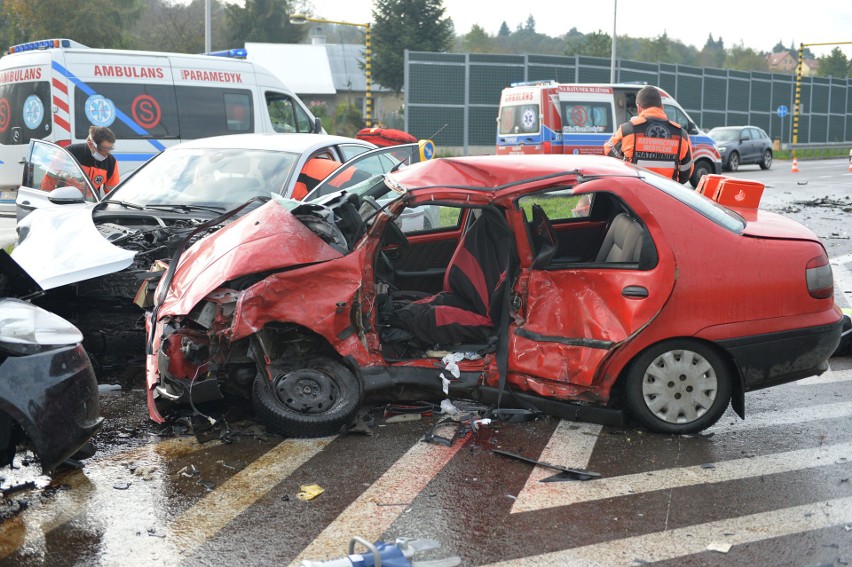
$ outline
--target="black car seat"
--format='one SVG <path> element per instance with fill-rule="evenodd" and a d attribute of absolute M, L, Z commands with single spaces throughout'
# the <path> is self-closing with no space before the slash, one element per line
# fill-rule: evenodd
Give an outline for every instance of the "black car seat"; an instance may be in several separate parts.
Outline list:
<path fill-rule="evenodd" d="M 406 302 L 395 308 L 393 326 L 402 328 L 424 343 L 431 345 L 449 345 L 465 343 L 483 343 L 496 333 L 495 328 L 498 324 L 503 310 L 511 256 L 514 252 L 513 235 L 502 212 L 494 208 L 486 208 L 473 223 L 460 241 L 446 270 L 442 292 L 416 301 Z"/>
<path fill-rule="evenodd" d="M 599 263 L 639 263 L 643 242 L 644 230 L 640 223 L 625 213 L 620 213 L 614 217 L 609 227 L 595 261 Z"/>

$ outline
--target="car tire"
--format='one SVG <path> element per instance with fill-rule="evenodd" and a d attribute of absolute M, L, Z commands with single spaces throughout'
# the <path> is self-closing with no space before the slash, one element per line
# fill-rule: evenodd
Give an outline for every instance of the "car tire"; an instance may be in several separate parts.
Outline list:
<path fill-rule="evenodd" d="M 732 152 L 729 158 L 728 163 L 728 170 L 734 172 L 738 170 L 740 164 L 740 160 L 739 156 L 737 152 Z"/>
<path fill-rule="evenodd" d="M 766 149 L 764 153 L 761 161 L 759 165 L 762 170 L 769 170 L 772 164 L 773 156 L 771 150 Z"/>
<path fill-rule="evenodd" d="M 269 367 L 273 376 L 272 382 L 261 372 L 255 379 L 252 394 L 253 403 L 257 416 L 269 431 L 288 437 L 318 437 L 336 434 L 342 427 L 351 423 L 360 407 L 362 394 L 360 383 L 353 373 L 344 365 L 327 357 L 315 357 L 296 367 L 290 366 L 286 367 L 274 364 Z"/>
<path fill-rule="evenodd" d="M 629 414 L 638 422 L 654 432 L 674 434 L 691 434 L 699 432 L 713 425 L 726 411 L 732 395 L 732 375 L 722 357 L 704 343 L 690 340 L 673 340 L 657 344 L 640 354 L 632 363 L 628 371 L 625 389 L 625 399 Z"/>
<path fill-rule="evenodd" d="M 697 188 L 701 178 L 705 175 L 715 173 L 714 169 L 710 163 L 707 160 L 701 159 L 696 161 L 694 166 L 693 173 L 689 181 L 693 188 Z"/>

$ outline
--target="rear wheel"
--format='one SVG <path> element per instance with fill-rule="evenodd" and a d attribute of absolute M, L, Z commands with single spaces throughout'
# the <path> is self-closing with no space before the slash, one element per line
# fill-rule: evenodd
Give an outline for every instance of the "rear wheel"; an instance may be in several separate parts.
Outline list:
<path fill-rule="evenodd" d="M 761 161 L 759 165 L 762 170 L 766 170 L 770 169 L 773 160 L 773 156 L 771 151 L 768 148 L 764 153 Z"/>
<path fill-rule="evenodd" d="M 683 434 L 697 433 L 713 425 L 724 413 L 730 400 L 732 391 L 732 377 L 723 359 L 708 346 L 697 341 L 675 340 L 656 345 L 644 352 L 632 363 L 628 372 L 625 395 L 629 413 L 640 423 L 653 431 L 662 433 Z"/>
<path fill-rule="evenodd" d="M 361 402 L 361 388 L 358 380 L 346 366 L 327 357 L 315 357 L 295 367 L 274 364 L 269 367 L 273 377 L 271 382 L 262 372 L 256 377 L 253 387 L 253 403 L 258 417 L 270 431 L 289 437 L 317 437 L 335 434 L 354 419 Z"/>

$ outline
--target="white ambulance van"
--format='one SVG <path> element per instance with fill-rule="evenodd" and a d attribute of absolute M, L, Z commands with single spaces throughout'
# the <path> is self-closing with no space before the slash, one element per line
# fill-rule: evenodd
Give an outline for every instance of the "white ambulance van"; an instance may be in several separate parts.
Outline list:
<path fill-rule="evenodd" d="M 245 49 L 198 55 L 89 48 L 70 39 L 54 39 L 13 46 L 0 60 L 0 192 L 0 201 L 14 201 L 14 191 L 21 182 L 22 162 L 31 139 L 44 139 L 63 146 L 84 141 L 90 125 L 109 127 L 116 135 L 116 156 L 122 178 L 165 148 L 185 140 L 224 134 L 259 132 L 322 132 L 321 126 L 298 97 L 267 70 L 245 59 Z"/>

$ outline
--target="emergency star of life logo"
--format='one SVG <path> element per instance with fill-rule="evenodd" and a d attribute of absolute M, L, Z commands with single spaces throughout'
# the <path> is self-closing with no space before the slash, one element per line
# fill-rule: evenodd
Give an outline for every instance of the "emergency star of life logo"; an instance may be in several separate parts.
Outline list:
<path fill-rule="evenodd" d="M 85 115 L 94 126 L 108 127 L 115 121 L 115 107 L 112 101 L 100 95 L 92 95 L 85 101 Z"/>
<path fill-rule="evenodd" d="M 96 175 L 94 179 L 94 183 L 96 186 L 100 186 L 104 181 L 104 176 L 102 175 Z"/>
<path fill-rule="evenodd" d="M 536 115 L 535 110 L 531 108 L 528 108 L 524 110 L 522 117 L 522 125 L 525 130 L 529 131 L 534 129 L 536 125 Z"/>
<path fill-rule="evenodd" d="M 654 124 L 656 125 L 650 125 L 646 131 L 646 136 L 654 138 L 670 138 L 671 134 L 669 130 L 664 126 Z"/>
<path fill-rule="evenodd" d="M 26 100 L 23 106 L 23 119 L 26 126 L 30 129 L 35 129 L 41 124 L 44 117 L 44 104 L 38 96 L 34 95 L 30 95 Z"/>

